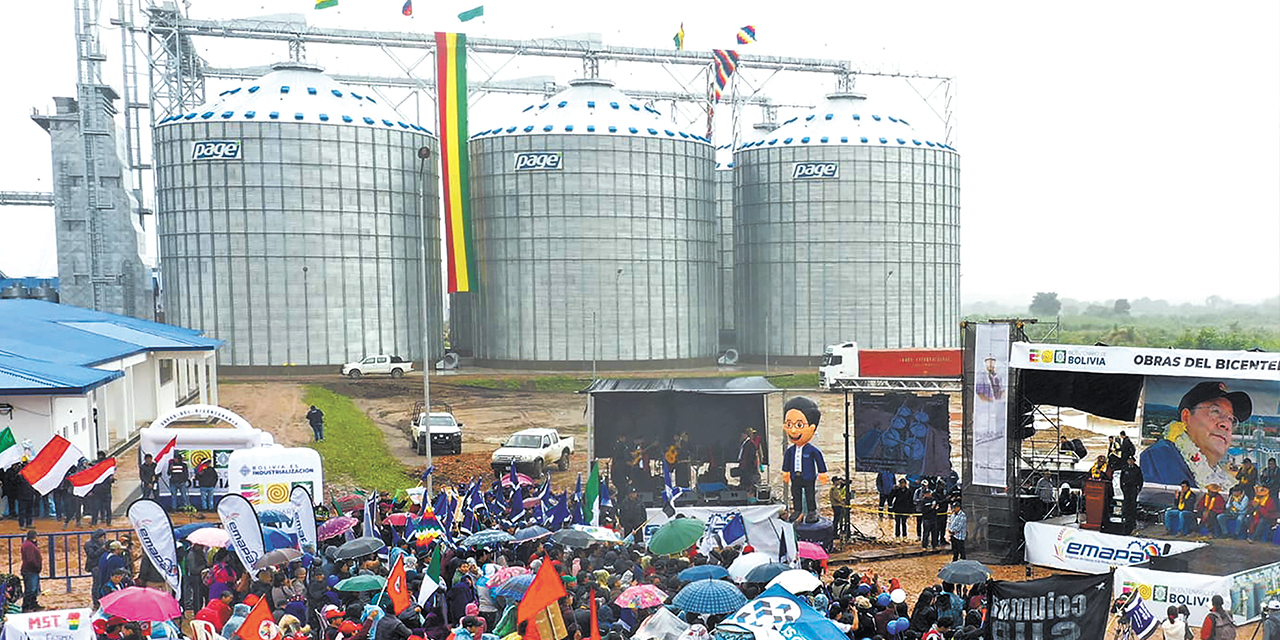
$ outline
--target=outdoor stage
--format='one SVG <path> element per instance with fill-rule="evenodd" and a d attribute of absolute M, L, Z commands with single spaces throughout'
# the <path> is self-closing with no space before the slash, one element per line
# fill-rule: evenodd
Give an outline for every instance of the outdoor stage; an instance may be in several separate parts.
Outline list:
<path fill-rule="evenodd" d="M 1221 595 L 1239 623 L 1258 617 L 1267 600 L 1280 598 L 1280 545 L 1199 536 L 1185 537 L 1169 536 L 1162 524 L 1149 523 L 1129 535 L 1117 535 L 1082 529 L 1072 515 L 1024 524 L 1026 562 L 1030 564 L 1099 575 L 1113 570 L 1115 594 L 1136 590 L 1158 617 L 1170 605 L 1186 605 L 1191 611 L 1191 619 L 1204 619 L 1213 595 Z"/>

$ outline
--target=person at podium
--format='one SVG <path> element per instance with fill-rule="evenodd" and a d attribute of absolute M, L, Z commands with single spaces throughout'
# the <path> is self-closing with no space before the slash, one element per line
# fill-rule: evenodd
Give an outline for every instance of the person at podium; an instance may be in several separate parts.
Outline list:
<path fill-rule="evenodd" d="M 1230 392 L 1225 383 L 1218 381 L 1204 381 L 1191 388 L 1182 398 L 1178 407 L 1179 420 L 1169 423 L 1163 438 L 1143 451 L 1140 458 L 1140 467 L 1147 482 L 1176 486 L 1186 479 L 1193 488 L 1206 487 L 1210 482 L 1230 486 L 1233 480 L 1227 452 L 1231 446 L 1235 428 L 1250 417 L 1252 409 L 1251 398 L 1245 392 Z"/>

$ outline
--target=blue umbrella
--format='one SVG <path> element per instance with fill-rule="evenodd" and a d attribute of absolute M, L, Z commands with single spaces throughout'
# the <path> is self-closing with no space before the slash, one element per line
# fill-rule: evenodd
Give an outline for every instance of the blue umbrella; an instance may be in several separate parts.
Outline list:
<path fill-rule="evenodd" d="M 508 579 L 492 590 L 492 595 L 501 597 L 518 599 L 523 597 L 535 577 L 535 574 L 525 574 Z"/>
<path fill-rule="evenodd" d="M 681 609 L 693 613 L 711 615 L 731 613 L 736 611 L 747 603 L 746 597 L 736 585 L 720 580 L 698 580 L 687 585 L 672 599 L 672 604 Z"/>
<path fill-rule="evenodd" d="M 265 526 L 280 527 L 290 527 L 294 524 L 291 516 L 277 510 L 265 510 L 258 513 L 258 518 L 261 524 Z"/>
<path fill-rule="evenodd" d="M 791 569 L 791 566 L 777 562 L 770 562 L 754 568 L 745 575 L 744 583 L 767 583 L 779 574 Z"/>
<path fill-rule="evenodd" d="M 265 550 L 270 551 L 277 549 L 290 548 L 298 548 L 298 541 L 296 532 L 290 532 L 275 527 L 263 526 L 262 528 Z"/>
<path fill-rule="evenodd" d="M 513 541 L 515 539 L 511 535 L 503 531 L 495 529 L 488 529 L 473 534 L 462 540 L 458 545 L 464 547 L 480 547 L 500 543 Z"/>
<path fill-rule="evenodd" d="M 686 569 L 680 572 L 677 577 L 682 581 L 687 582 L 702 580 L 716 580 L 729 577 L 730 575 L 726 569 L 717 565 L 698 565 Z"/>
<path fill-rule="evenodd" d="M 540 526 L 534 525 L 517 530 L 514 537 L 514 541 L 518 542 L 522 542 L 539 538 L 550 535 L 550 531 Z"/>
<path fill-rule="evenodd" d="M 180 526 L 174 528 L 175 539 L 180 541 L 185 540 L 188 535 L 192 532 L 203 528 L 219 526 L 217 523 L 203 522 L 199 523 L 193 523 Z"/>

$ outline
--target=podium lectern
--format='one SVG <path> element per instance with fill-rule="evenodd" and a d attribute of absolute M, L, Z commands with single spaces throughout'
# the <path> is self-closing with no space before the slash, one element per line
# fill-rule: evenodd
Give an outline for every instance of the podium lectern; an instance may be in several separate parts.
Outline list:
<path fill-rule="evenodd" d="M 1110 481 L 1089 479 L 1084 482 L 1085 518 L 1082 528 L 1090 530 L 1100 530 L 1108 514 L 1108 507 L 1112 499 L 1112 485 Z"/>

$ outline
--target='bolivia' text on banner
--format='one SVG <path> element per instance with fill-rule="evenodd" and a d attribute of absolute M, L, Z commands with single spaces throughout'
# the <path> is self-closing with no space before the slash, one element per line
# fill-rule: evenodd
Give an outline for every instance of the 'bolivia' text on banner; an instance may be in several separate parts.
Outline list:
<path fill-rule="evenodd" d="M 1192 350 L 1127 347 L 1112 347 L 1014 342 L 1011 349 L 1010 366 L 1021 369 L 1088 372 L 1096 373 L 1243 379 L 1280 380 L 1280 353 Z"/>
<path fill-rule="evenodd" d="M 472 247 L 469 192 L 468 121 L 468 89 L 466 69 L 466 34 L 435 32 L 439 126 L 446 243 L 447 293 L 472 291 L 471 280 L 475 273 L 475 255 Z"/>

